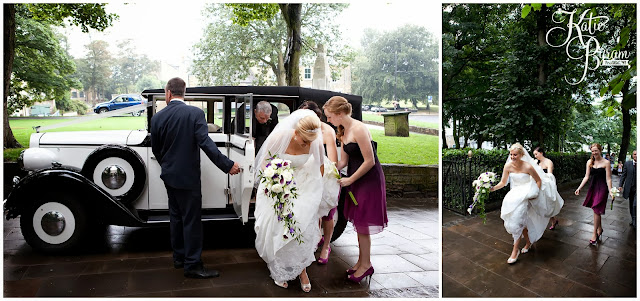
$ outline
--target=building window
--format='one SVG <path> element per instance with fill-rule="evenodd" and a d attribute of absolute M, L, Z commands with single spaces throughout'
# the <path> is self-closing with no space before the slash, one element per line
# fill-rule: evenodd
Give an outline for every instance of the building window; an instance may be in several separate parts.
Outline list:
<path fill-rule="evenodd" d="M 84 92 L 85 91 L 80 91 L 80 98 L 84 98 L 85 97 Z"/>
<path fill-rule="evenodd" d="M 72 97 L 73 98 L 77 98 L 78 96 L 77 97 L 77 93 L 78 92 L 74 91 L 73 90 L 71 98 Z"/>
<path fill-rule="evenodd" d="M 309 68 L 305 68 L 304 71 L 304 79 L 311 79 L 311 69 Z"/>

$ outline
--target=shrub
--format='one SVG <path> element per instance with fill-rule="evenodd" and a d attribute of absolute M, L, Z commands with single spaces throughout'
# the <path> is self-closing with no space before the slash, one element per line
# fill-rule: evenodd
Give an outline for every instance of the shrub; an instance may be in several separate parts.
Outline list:
<path fill-rule="evenodd" d="M 484 172 L 491 171 L 500 176 L 509 154 L 509 150 L 480 150 L 466 148 L 468 149 L 443 149 L 442 155 L 443 171 L 443 203 L 445 207 L 462 213 L 472 203 L 473 191 L 470 183 Z M 559 184 L 584 177 L 585 165 L 591 154 L 582 152 L 578 153 L 569 153 L 549 152 L 545 156 L 554 162 L 554 174 Z M 498 208 L 508 189 L 502 189 L 489 195 L 487 202 L 487 211 Z M 473 152 L 471 158 L 467 157 L 469 151 Z"/>

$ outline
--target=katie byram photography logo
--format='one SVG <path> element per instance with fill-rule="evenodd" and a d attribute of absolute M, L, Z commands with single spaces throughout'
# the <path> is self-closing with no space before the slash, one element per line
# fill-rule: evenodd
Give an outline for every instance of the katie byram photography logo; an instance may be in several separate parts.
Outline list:
<path fill-rule="evenodd" d="M 563 24 L 567 20 L 567 25 L 554 27 L 547 31 L 546 38 L 546 43 L 552 47 L 565 47 L 566 53 L 570 59 L 583 61 L 584 65 L 581 78 L 577 80 L 570 81 L 565 74 L 565 80 L 572 85 L 576 85 L 585 80 L 588 70 L 595 70 L 602 66 L 629 66 L 629 59 L 630 55 L 627 51 L 613 50 L 608 49 L 598 41 L 594 34 L 604 31 L 610 19 L 606 16 L 594 16 L 592 10 L 587 10 L 580 15 L 576 21 L 576 10 L 570 12 L 559 9 L 552 17 L 552 21 L 557 24 Z M 553 44 L 549 39 L 552 33 L 555 33 L 559 31 L 567 35 L 561 44 Z"/>

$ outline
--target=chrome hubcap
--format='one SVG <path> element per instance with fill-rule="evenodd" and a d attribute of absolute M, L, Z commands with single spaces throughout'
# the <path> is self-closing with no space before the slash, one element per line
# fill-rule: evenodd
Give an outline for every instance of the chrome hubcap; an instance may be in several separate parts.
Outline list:
<path fill-rule="evenodd" d="M 41 226 L 45 233 L 52 236 L 56 236 L 61 234 L 64 230 L 66 225 L 65 217 L 61 213 L 57 211 L 49 211 L 42 216 L 41 222 Z"/>
<path fill-rule="evenodd" d="M 102 181 L 105 186 L 110 189 L 119 189 L 125 184 L 126 180 L 126 174 L 123 168 L 117 165 L 110 165 L 105 168 L 102 173 L 101 178 L 102 176 Z"/>

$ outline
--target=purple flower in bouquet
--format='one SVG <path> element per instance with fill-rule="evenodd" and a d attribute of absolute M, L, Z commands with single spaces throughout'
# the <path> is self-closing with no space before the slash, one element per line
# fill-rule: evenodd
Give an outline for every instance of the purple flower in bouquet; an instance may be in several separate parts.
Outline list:
<path fill-rule="evenodd" d="M 273 201 L 272 206 L 278 221 L 283 223 L 284 232 L 283 239 L 293 238 L 299 243 L 303 243 L 297 223 L 291 210 L 294 205 L 293 200 L 297 198 L 297 190 L 296 183 L 293 179 L 293 167 L 290 161 L 281 159 L 277 155 L 273 155 L 268 161 L 264 169 L 260 170 L 260 183 L 265 186 L 264 193 Z"/>

